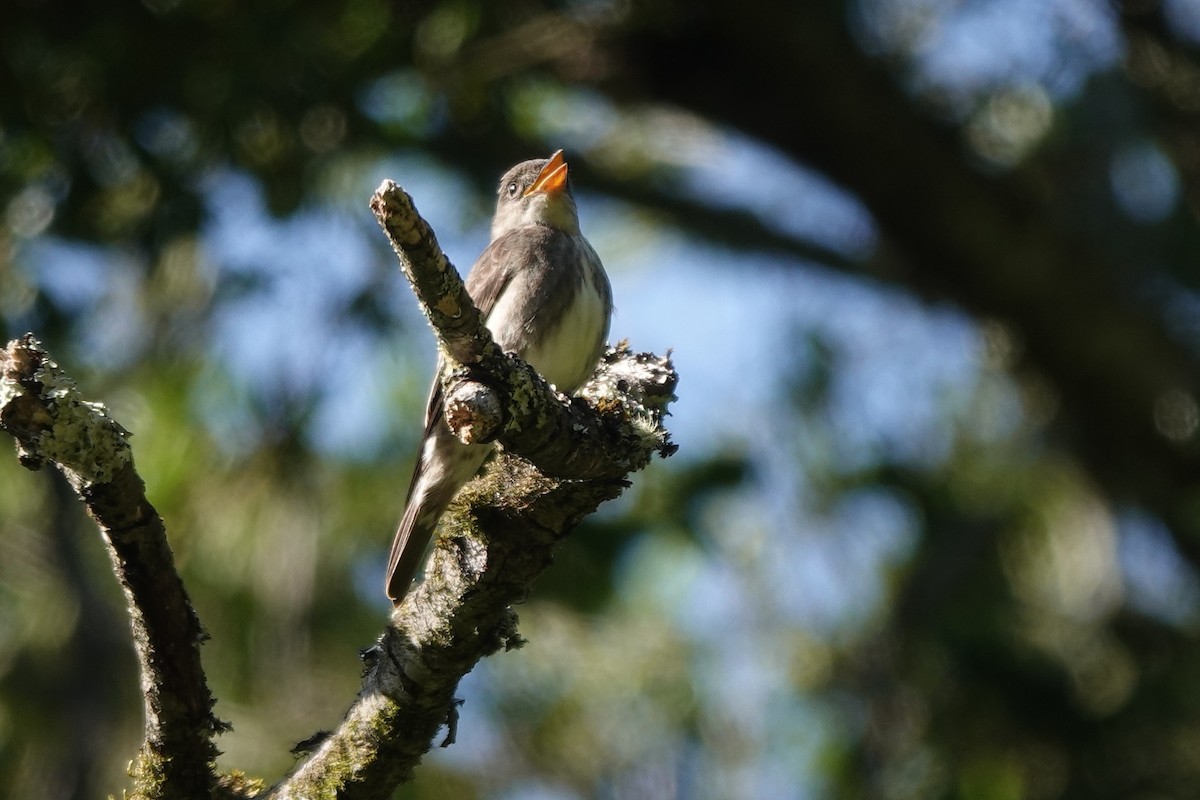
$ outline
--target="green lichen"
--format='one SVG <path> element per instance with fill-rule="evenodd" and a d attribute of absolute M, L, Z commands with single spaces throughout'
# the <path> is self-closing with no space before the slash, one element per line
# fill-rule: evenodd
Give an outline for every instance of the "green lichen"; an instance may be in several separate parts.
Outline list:
<path fill-rule="evenodd" d="M 42 385 L 41 395 L 54 421 L 49 428 L 38 435 L 34 444 L 34 451 L 40 458 L 60 465 L 73 484 L 83 487 L 110 482 L 119 470 L 130 461 L 131 451 L 126 439 L 130 434 L 112 418 L 102 404 L 84 401 L 74 384 L 53 361 L 46 359 L 33 377 Z"/>

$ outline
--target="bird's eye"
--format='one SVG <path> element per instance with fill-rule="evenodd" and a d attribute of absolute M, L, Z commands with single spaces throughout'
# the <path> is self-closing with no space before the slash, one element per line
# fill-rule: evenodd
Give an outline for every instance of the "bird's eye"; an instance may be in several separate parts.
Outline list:
<path fill-rule="evenodd" d="M 513 181 L 508 184 L 506 188 L 507 193 L 509 197 L 516 197 L 519 191 L 519 186 L 517 182 Z"/>

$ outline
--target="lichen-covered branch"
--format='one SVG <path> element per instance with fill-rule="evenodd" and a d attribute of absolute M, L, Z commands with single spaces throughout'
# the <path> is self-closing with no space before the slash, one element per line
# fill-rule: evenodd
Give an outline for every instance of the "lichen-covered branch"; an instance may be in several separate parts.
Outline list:
<path fill-rule="evenodd" d="M 428 223 L 417 214 L 411 197 L 393 181 L 385 180 L 371 198 L 370 206 L 397 254 L 402 270 L 412 285 L 424 313 L 433 327 L 441 351 L 456 363 L 470 365 L 499 353 L 467 292 L 462 278 L 440 248 L 435 235 Z"/>
<path fill-rule="evenodd" d="M 512 605 L 525 597 L 533 580 L 550 563 L 555 546 L 586 516 L 627 487 L 626 474 L 675 449 L 661 423 L 678 379 L 669 358 L 633 353 L 624 342 L 606 353 L 594 377 L 574 399 L 555 393 L 526 363 L 499 352 L 431 232 L 399 187 L 387 183 L 372 201 L 436 330 L 443 354 L 457 366 L 443 375 L 455 428 L 464 437 L 496 438 L 502 451 L 483 476 L 466 487 L 444 518 L 425 581 L 409 596 L 368 656 L 369 668 L 362 692 L 337 731 L 313 739 L 308 756 L 267 794 L 274 798 L 384 798 L 410 774 L 443 723 L 452 726 L 445 743 L 453 741 L 457 682 L 485 655 L 521 645 Z M 0 359 L 0 427 L 15 437 L 21 462 L 34 470 L 48 461 L 61 470 L 99 526 L 127 598 L 141 674 L 146 716 L 145 742 L 131 765 L 132 787 L 124 796 L 141 800 L 255 795 L 260 785 L 236 774 L 217 782 L 213 736 L 225 727 L 212 713 L 213 702 L 200 665 L 199 648 L 204 635 L 173 563 L 162 521 L 146 497 L 123 430 L 99 404 L 86 402 L 36 340 L 28 336 L 10 343 Z"/>
<path fill-rule="evenodd" d="M 61 470 L 99 527 L 126 597 L 141 676 L 146 719 L 144 743 L 131 765 L 132 789 L 125 795 L 130 798 L 209 798 L 215 785 L 213 736 L 224 727 L 212 714 L 213 702 L 201 667 L 199 649 L 204 635 L 174 566 L 161 518 L 146 498 L 143 483 L 134 468 L 126 431 L 107 415 L 103 405 L 83 401 L 74 385 L 31 334 L 9 343 L 0 359 L 0 427 L 16 439 L 19 458 L 32 470 L 49 461 Z"/>
<path fill-rule="evenodd" d="M 603 370 L 580 393 L 580 398 L 571 399 L 551 389 L 531 366 L 497 348 L 455 269 L 442 252 L 428 224 L 419 216 L 409 195 L 391 180 L 383 182 L 372 197 L 371 207 L 393 247 L 444 354 L 454 365 L 442 375 L 450 425 L 465 441 L 497 440 L 507 451 L 522 456 L 547 474 L 562 478 L 618 478 L 645 465 L 654 451 L 668 456 L 674 449 L 657 419 L 672 397 L 677 378 L 669 361 L 644 354 L 631 361 L 628 347 L 623 345 L 606 355 L 605 362 L 617 369 Z M 623 388 L 623 370 L 634 364 L 645 384 L 638 400 Z M 644 439 L 638 447 L 631 439 Z"/>
<path fill-rule="evenodd" d="M 513 605 L 526 597 L 535 578 L 550 564 L 556 545 L 586 516 L 627 487 L 626 474 L 646 465 L 655 452 L 668 457 L 675 449 L 661 423 L 678 379 L 668 357 L 634 353 L 623 343 L 606 353 L 594 377 L 573 400 L 553 392 L 527 364 L 498 352 L 459 280 L 406 194 L 389 180 L 371 202 L 447 355 L 468 367 L 443 376 L 455 430 L 483 438 L 497 428 L 503 451 L 484 473 L 462 491 L 443 519 L 425 579 L 393 614 L 392 623 L 368 656 L 369 668 L 363 691 L 338 729 L 323 740 L 269 796 L 275 800 L 312 797 L 383 798 L 410 775 L 443 724 L 451 727 L 445 742 L 453 740 L 457 683 L 484 656 L 520 645 Z"/>

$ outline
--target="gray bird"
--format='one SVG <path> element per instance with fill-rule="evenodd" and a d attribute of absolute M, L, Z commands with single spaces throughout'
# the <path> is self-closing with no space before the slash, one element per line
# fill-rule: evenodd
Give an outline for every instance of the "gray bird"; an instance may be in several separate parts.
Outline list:
<path fill-rule="evenodd" d="M 577 209 L 568 180 L 567 167 L 560 150 L 548 159 L 529 160 L 512 167 L 501 179 L 489 245 L 477 260 L 467 278 L 466 287 L 496 342 L 503 350 L 520 356 L 561 391 L 572 394 L 594 372 L 605 345 L 612 309 L 610 285 L 600 259 L 580 231 Z M 389 557 L 386 592 L 398 606 L 423 564 L 437 522 L 457 491 L 474 476 L 493 449 L 489 444 L 464 445 L 450 431 L 444 420 L 442 388 L 436 374 L 426 409 L 424 439 L 409 490 L 406 509 L 395 536 Z"/>

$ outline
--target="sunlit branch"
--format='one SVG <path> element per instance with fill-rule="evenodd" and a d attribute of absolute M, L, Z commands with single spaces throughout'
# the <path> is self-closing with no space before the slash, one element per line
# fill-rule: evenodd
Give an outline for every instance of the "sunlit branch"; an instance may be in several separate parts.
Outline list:
<path fill-rule="evenodd" d="M 34 470 L 49 462 L 61 471 L 99 527 L 126 599 L 141 678 L 146 721 L 144 742 L 130 769 L 134 784 L 128 798 L 208 798 L 215 782 L 213 736 L 225 727 L 212 714 L 213 703 L 201 666 L 199 648 L 205 636 L 175 568 L 161 518 L 145 496 L 144 484 L 134 467 L 125 431 L 100 404 L 84 401 L 71 381 L 30 334 L 9 343 L 0 360 L 0 427 L 16 438 L 20 462 Z"/>
<path fill-rule="evenodd" d="M 645 465 L 655 452 L 667 457 L 675 450 L 661 424 L 677 380 L 669 358 L 633 353 L 623 344 L 609 351 L 579 399 L 569 400 L 552 391 L 526 364 L 498 353 L 427 224 L 417 216 L 406 193 L 387 181 L 374 197 L 371 205 L 388 235 L 446 353 L 471 365 L 471 370 L 447 377 L 448 393 L 474 380 L 478 388 L 457 393 L 459 412 L 469 417 L 500 399 L 504 408 L 505 427 L 498 440 L 506 448 L 583 479 L 563 480 L 550 477 L 527 460 L 503 452 L 481 477 L 466 487 L 443 520 L 425 579 L 393 614 L 391 626 L 366 656 L 368 670 L 363 691 L 337 730 L 313 744 L 311 754 L 268 795 L 272 798 L 336 797 L 378 797 L 380 789 L 406 780 L 442 726 L 457 719 L 455 691 L 459 681 L 484 656 L 521 645 L 512 605 L 527 596 L 531 583 L 550 563 L 554 548 L 583 518 L 627 487 L 626 474 Z M 586 455 L 579 459 L 564 451 L 562 442 Z"/>

